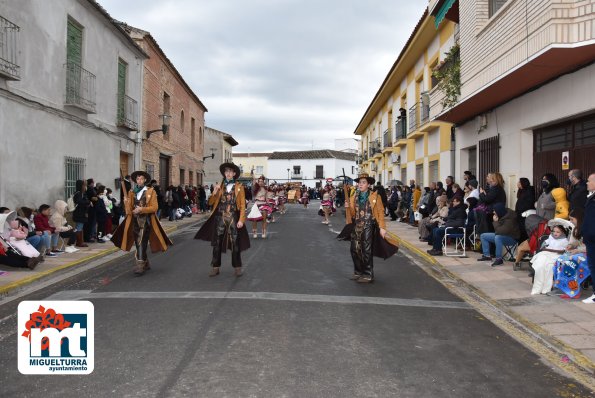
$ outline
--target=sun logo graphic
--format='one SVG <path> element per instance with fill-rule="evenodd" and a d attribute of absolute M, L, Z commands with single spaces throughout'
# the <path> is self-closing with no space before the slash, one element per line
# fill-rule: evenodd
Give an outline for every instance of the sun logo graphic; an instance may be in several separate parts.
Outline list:
<path fill-rule="evenodd" d="M 92 303 L 88 301 L 22 301 L 18 307 L 18 369 L 23 374 L 90 374 L 94 367 L 94 308 Z"/>

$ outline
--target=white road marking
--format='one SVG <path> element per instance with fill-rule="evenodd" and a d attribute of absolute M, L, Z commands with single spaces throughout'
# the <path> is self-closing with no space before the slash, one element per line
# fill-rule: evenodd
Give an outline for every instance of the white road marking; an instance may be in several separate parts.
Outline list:
<path fill-rule="evenodd" d="M 471 309 L 470 305 L 465 302 L 442 301 L 379 297 L 345 296 L 300 294 L 261 292 L 226 292 L 210 291 L 202 292 L 198 291 L 178 292 L 174 291 L 156 292 L 93 292 L 89 290 L 72 290 L 59 292 L 45 299 L 48 300 L 69 300 L 92 299 L 226 299 L 259 300 L 335 303 L 340 304 L 361 304 L 384 305 L 415 307 L 461 309 Z"/>

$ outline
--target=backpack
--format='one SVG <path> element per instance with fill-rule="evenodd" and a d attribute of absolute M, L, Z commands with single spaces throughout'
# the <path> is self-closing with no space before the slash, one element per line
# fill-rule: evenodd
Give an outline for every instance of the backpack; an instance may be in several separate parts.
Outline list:
<path fill-rule="evenodd" d="M 68 212 L 72 212 L 76 209 L 76 205 L 74 201 L 74 194 L 67 199 L 67 210 Z"/>

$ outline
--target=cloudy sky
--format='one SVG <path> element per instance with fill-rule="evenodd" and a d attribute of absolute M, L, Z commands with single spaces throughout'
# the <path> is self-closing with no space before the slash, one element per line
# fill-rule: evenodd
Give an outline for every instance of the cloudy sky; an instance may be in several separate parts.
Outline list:
<path fill-rule="evenodd" d="M 209 0 L 98 0 L 114 18 L 150 32 L 190 86 L 209 110 L 205 117 L 207 126 L 230 133 L 239 143 L 234 152 L 255 152 L 279 150 L 334 149 L 334 138 L 354 138 L 353 131 L 428 4 L 426 0 Z"/>

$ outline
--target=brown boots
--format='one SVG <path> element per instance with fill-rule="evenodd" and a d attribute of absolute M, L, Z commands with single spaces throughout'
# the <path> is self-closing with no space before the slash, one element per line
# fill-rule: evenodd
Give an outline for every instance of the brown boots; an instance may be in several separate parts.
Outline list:
<path fill-rule="evenodd" d="M 210 277 L 214 277 L 220 274 L 220 267 L 212 267 L 212 268 L 208 275 Z M 243 275 L 242 268 L 240 267 L 235 267 L 234 270 L 234 275 L 237 277 L 239 277 Z"/>
<path fill-rule="evenodd" d="M 136 264 L 134 268 L 133 269 L 134 274 L 138 276 L 140 276 L 144 274 L 144 272 L 151 269 L 150 266 L 149 261 L 136 260 Z"/>
<path fill-rule="evenodd" d="M 77 231 L 76 234 L 76 247 L 88 247 L 88 246 L 84 241 L 83 235 L 83 231 Z"/>

